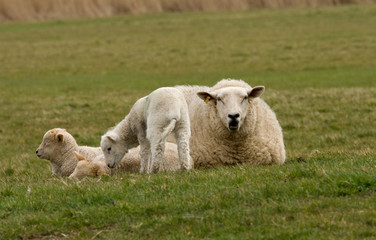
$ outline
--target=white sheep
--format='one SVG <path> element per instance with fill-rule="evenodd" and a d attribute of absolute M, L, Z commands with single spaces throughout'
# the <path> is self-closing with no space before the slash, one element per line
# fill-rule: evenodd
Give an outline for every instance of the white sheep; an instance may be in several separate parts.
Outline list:
<path fill-rule="evenodd" d="M 92 160 L 87 158 L 76 152 L 75 153 L 78 160 L 77 166 L 69 178 L 74 179 L 81 179 L 87 176 L 91 176 L 112 175 L 121 172 L 138 172 L 140 169 L 140 162 L 139 147 L 128 150 L 128 154 L 127 152 L 119 164 L 114 168 L 109 168 L 106 164 L 105 159 L 103 154 L 97 157 Z M 177 148 L 176 144 L 166 142 L 165 151 L 162 162 L 161 171 L 175 171 L 180 169 L 180 164 L 178 158 Z"/>
<path fill-rule="evenodd" d="M 264 92 L 264 87 L 252 87 L 246 83 L 240 80 L 224 79 L 211 88 L 202 86 L 176 86 L 184 95 L 188 105 L 191 123 L 191 130 L 192 134 L 190 140 L 191 149 L 190 153 L 196 167 L 209 167 L 219 165 L 250 164 L 254 165 L 277 164 L 283 164 L 285 160 L 285 151 L 283 140 L 282 130 L 278 122 L 275 114 L 265 102 L 258 97 Z"/>
<path fill-rule="evenodd" d="M 78 146 L 73 136 L 64 129 L 59 128 L 55 128 L 46 132 L 43 138 L 42 142 L 36 151 L 36 155 L 41 159 L 45 159 L 50 161 L 52 168 L 52 174 L 59 176 L 68 176 L 72 173 L 75 168 L 77 164 L 77 159 L 73 151 L 75 151 L 83 155 L 88 158 L 93 158 L 103 153 L 100 147 L 96 147 Z"/>
<path fill-rule="evenodd" d="M 147 96 L 140 99 L 135 103 L 127 116 L 118 124 L 101 137 L 101 146 L 108 166 L 112 168 L 118 164 L 124 155 L 129 149 L 140 145 L 140 151 L 141 161 L 140 172 L 145 173 L 158 172 L 162 161 L 165 145 L 166 138 L 170 133 L 174 133 L 177 142 L 179 158 L 182 170 L 190 170 L 192 167 L 189 152 L 190 124 L 189 115 L 186 101 L 182 93 L 175 88 L 166 87 L 155 90 Z"/>

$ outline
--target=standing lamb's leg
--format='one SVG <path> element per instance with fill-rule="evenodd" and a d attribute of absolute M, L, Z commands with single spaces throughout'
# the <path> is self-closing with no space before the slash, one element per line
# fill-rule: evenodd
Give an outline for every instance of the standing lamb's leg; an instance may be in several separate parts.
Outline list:
<path fill-rule="evenodd" d="M 157 129 L 151 129 L 148 133 L 147 135 L 150 142 L 151 148 L 151 162 L 149 166 L 149 172 L 147 173 L 158 173 L 162 164 L 163 156 L 165 148 L 165 139 L 161 139 L 162 133 L 162 131 Z"/>
<path fill-rule="evenodd" d="M 191 170 L 192 168 L 191 160 L 190 155 L 190 151 L 189 142 L 191 134 L 189 125 L 188 123 L 188 127 L 183 125 L 183 127 L 180 126 L 176 128 L 176 130 L 175 135 L 177 140 L 178 150 L 179 159 L 181 166 L 181 170 Z"/>
<path fill-rule="evenodd" d="M 141 138 L 140 140 L 139 138 L 140 148 L 140 155 L 141 159 L 140 164 L 140 173 L 148 173 L 150 158 L 151 160 L 150 149 L 150 145 L 149 141 L 145 138 Z"/>

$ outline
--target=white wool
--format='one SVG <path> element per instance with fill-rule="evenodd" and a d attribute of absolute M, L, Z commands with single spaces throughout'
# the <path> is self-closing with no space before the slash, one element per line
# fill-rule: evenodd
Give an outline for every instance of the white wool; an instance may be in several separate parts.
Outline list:
<path fill-rule="evenodd" d="M 184 95 L 188 105 L 191 123 L 190 153 L 196 167 L 209 167 L 219 165 L 250 164 L 254 165 L 277 164 L 283 164 L 285 160 L 285 148 L 284 148 L 282 131 L 275 114 L 270 108 L 259 96 L 263 92 L 263 87 L 254 88 L 240 80 L 226 79 L 219 82 L 212 87 L 200 86 L 176 86 Z M 228 122 L 230 121 L 229 115 L 233 116 L 235 113 L 239 113 L 239 118 L 244 117 L 239 123 L 236 130 L 230 130 Z M 250 94 L 248 102 L 244 103 L 241 99 L 246 92 Z M 231 112 L 231 108 L 237 101 L 237 111 Z M 226 101 L 226 96 L 231 104 L 222 103 L 219 101 Z M 219 100 L 216 98 L 222 94 L 225 98 Z M 202 96 L 197 96 L 200 91 Z M 209 92 L 209 96 L 204 94 Z M 210 99 L 206 98 L 211 95 Z M 247 104 L 247 108 L 243 107 Z"/>

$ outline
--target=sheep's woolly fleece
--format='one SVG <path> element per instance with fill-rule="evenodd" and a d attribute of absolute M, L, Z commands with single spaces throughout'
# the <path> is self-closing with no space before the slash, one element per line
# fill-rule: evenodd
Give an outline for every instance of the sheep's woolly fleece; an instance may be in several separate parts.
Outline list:
<path fill-rule="evenodd" d="M 248 93 L 252 88 L 250 85 L 240 80 L 224 79 L 211 88 L 203 86 L 176 86 L 184 95 L 188 105 L 191 123 L 191 137 L 190 142 L 191 150 L 190 154 L 194 162 L 195 167 L 209 167 L 219 165 L 250 164 L 252 165 L 283 164 L 285 160 L 285 150 L 283 140 L 282 130 L 277 119 L 275 114 L 265 102 L 258 97 L 249 99 L 248 112 L 241 127 L 236 131 L 231 131 L 221 121 L 216 107 L 218 102 L 207 104 L 196 95 L 200 92 L 214 92 L 228 88 L 240 87 L 246 89 Z"/>

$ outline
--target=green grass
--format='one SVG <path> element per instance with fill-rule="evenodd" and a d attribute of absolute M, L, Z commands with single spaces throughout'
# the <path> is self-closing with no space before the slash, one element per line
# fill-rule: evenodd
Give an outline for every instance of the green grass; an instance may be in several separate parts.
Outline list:
<path fill-rule="evenodd" d="M 37 23 L 8 23 L 0 26 L 0 239 L 197 239 L 376 239 L 376 233 L 376 60 L 376 5 L 358 5 L 326 8 L 267 10 L 240 12 L 157 14 L 90 20 Z M 227 77 L 243 79 L 253 85 L 263 85 L 267 87 L 263 97 L 276 113 L 283 128 L 288 159 L 284 166 L 239 166 L 197 170 L 187 173 L 165 173 L 150 176 L 126 173 L 110 177 L 90 178 L 77 183 L 64 178 L 52 177 L 48 162 L 37 158 L 34 153 L 46 131 L 55 127 L 65 128 L 74 135 L 80 145 L 98 146 L 100 137 L 107 129 L 121 120 L 136 100 L 158 87 L 179 84 L 213 85 L 219 80 Z M 299 157 L 304 157 L 306 162 L 295 161 Z"/>

